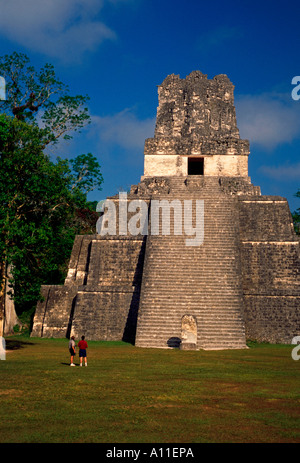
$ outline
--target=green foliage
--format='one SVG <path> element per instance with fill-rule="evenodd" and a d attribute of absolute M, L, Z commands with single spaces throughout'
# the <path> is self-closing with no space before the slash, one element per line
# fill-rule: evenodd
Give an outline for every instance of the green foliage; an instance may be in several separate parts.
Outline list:
<path fill-rule="evenodd" d="M 0 114 L 0 150 L 2 150 L 4 146 L 8 139 L 9 135 L 9 126 L 10 126 L 8 118 L 4 115 Z"/>
<path fill-rule="evenodd" d="M 0 254 L 7 264 L 12 264 L 13 286 L 16 304 L 21 311 L 30 306 L 36 301 L 39 293 L 40 285 L 44 282 L 52 283 L 62 279 L 60 270 L 70 252 L 76 231 L 68 226 L 73 214 L 76 205 L 69 189 L 69 180 L 61 174 L 61 165 L 51 162 L 42 150 L 44 131 L 16 119 L 10 119 L 10 128 L 6 142 L 1 152 L 0 165 L 0 183 L 3 187 L 0 191 Z"/>
<path fill-rule="evenodd" d="M 295 232 L 299 235 L 300 235 L 300 208 L 299 208 L 292 213 L 292 214 L 294 225 Z M 298 190 L 298 192 L 294 195 L 299 198 L 300 198 L 300 190 Z"/>
<path fill-rule="evenodd" d="M 25 54 L 14 52 L 13 54 L 0 57 L 0 74 L 5 78 L 6 86 L 6 100 L 1 101 L 0 108 L 5 112 L 15 117 L 20 120 L 25 120 L 29 122 L 35 119 L 37 111 L 41 108 L 45 108 L 49 104 L 50 98 L 59 94 L 67 91 L 67 87 L 56 78 L 53 65 L 47 64 L 37 72 L 34 67 L 30 65 L 30 60 Z"/>
<path fill-rule="evenodd" d="M 89 98 L 79 95 L 72 97 L 68 95 L 64 95 L 55 102 L 48 103 L 47 108 L 42 117 L 42 121 L 49 132 L 49 142 L 56 142 L 58 138 L 62 137 L 65 139 L 71 139 L 72 137 L 70 133 L 78 131 L 88 123 L 90 122 L 90 118 L 86 104 Z"/>
<path fill-rule="evenodd" d="M 69 161 L 72 167 L 71 177 L 73 182 L 72 189 L 73 194 L 76 196 L 78 203 L 82 206 L 86 206 L 86 195 L 90 192 L 96 189 L 100 190 L 103 179 L 97 159 L 90 153 L 86 154 L 82 154 L 73 159 Z"/>
<path fill-rule="evenodd" d="M 10 115 L 21 121 L 25 121 L 31 124 L 42 124 L 45 129 L 45 133 L 44 144 L 55 143 L 61 137 L 67 139 L 72 138 L 71 133 L 78 131 L 88 123 L 90 122 L 87 105 L 90 97 L 80 95 L 70 96 L 68 87 L 57 78 L 53 65 L 47 64 L 38 71 L 30 64 L 29 59 L 25 54 L 14 52 L 13 54 L 0 57 L 0 75 L 4 77 L 6 82 L 6 100 L 0 101 L 0 110 L 8 115 Z"/>
<path fill-rule="evenodd" d="M 90 122 L 87 105 L 88 97 L 79 95 L 73 97 L 68 94 L 68 88 L 56 77 L 54 67 L 48 63 L 38 72 L 31 66 L 26 55 L 17 52 L 0 58 L 0 75 L 5 76 L 7 99 L 0 102 L 0 182 L 0 266 L 2 273 L 0 277 L 0 287 L 3 281 L 5 266 L 11 264 L 12 276 L 10 283 L 18 313 L 30 310 L 39 298 L 41 284 L 54 284 L 63 282 L 75 235 L 79 233 L 91 233 L 98 217 L 92 204 L 87 201 L 87 194 L 94 189 L 101 189 L 102 177 L 98 160 L 90 153 L 80 155 L 71 160 L 59 158 L 54 161 L 44 153 L 44 148 L 50 143 L 55 143 L 62 138 L 71 138 L 72 134 Z"/>

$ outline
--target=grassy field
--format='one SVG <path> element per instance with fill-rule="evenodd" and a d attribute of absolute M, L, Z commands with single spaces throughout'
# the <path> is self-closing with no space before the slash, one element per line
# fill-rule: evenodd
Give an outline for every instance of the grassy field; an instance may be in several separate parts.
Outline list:
<path fill-rule="evenodd" d="M 300 441 L 299 411 L 300 399 L 299 389 L 300 361 L 293 360 L 291 356 L 292 346 L 252 344 L 249 349 L 228 351 L 183 351 L 177 350 L 143 349 L 121 342 L 89 342 L 88 357 L 88 367 L 69 367 L 68 340 L 41 339 L 17 336 L 6 338 L 7 348 L 6 361 L 0 361 L 0 443 L 210 443 L 295 443 Z"/>

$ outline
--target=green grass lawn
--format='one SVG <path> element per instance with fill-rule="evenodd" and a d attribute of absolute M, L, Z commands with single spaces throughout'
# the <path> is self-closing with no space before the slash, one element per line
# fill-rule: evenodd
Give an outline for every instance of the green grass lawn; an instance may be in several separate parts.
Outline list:
<path fill-rule="evenodd" d="M 191 443 L 212 442 L 216 443 L 241 442 L 279 443 L 300 441 L 299 411 L 300 399 L 299 389 L 300 361 L 293 360 L 291 356 L 292 346 L 252 344 L 249 349 L 225 351 L 188 351 L 138 348 L 122 342 L 89 342 L 88 357 L 88 367 L 69 367 L 68 339 L 43 339 L 15 336 L 6 339 L 8 352 L 5 361 L 0 361 L 0 443 Z"/>

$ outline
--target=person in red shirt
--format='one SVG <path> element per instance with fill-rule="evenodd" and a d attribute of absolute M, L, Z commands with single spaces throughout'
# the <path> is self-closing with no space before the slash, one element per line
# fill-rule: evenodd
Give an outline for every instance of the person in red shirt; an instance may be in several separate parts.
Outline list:
<path fill-rule="evenodd" d="M 87 368 L 87 357 L 86 350 L 88 347 L 88 345 L 86 341 L 85 340 L 85 336 L 82 336 L 81 339 L 78 344 L 79 351 L 80 365 L 82 368 L 82 362 L 84 357 L 85 365 Z"/>

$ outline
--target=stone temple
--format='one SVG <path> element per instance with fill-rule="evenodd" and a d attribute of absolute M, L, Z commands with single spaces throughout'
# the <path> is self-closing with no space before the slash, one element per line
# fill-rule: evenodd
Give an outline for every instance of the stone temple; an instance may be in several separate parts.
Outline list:
<path fill-rule="evenodd" d="M 78 339 L 83 333 L 89 340 L 125 340 L 141 347 L 195 349 L 241 349 L 246 347 L 246 340 L 252 340 L 290 344 L 294 336 L 300 335 L 300 240 L 294 232 L 288 201 L 283 197 L 261 195 L 260 188 L 252 184 L 248 174 L 249 141 L 240 139 L 234 104 L 234 86 L 226 75 L 219 75 L 210 80 L 198 70 L 183 79 L 176 75 L 169 75 L 158 88 L 159 100 L 154 137 L 145 141 L 144 160 L 144 174 L 138 185 L 133 185 L 129 193 L 108 198 L 115 208 L 114 233 L 108 233 L 107 206 L 103 212 L 101 226 L 96 234 L 76 237 L 64 286 L 42 286 L 43 302 L 38 303 L 35 315 L 32 336 L 47 337 L 68 337 L 73 333 Z M 136 233 L 129 232 L 129 222 L 146 208 L 146 219 Z M 155 204 L 157 215 L 152 214 Z M 127 214 L 124 224 L 124 210 Z"/>

